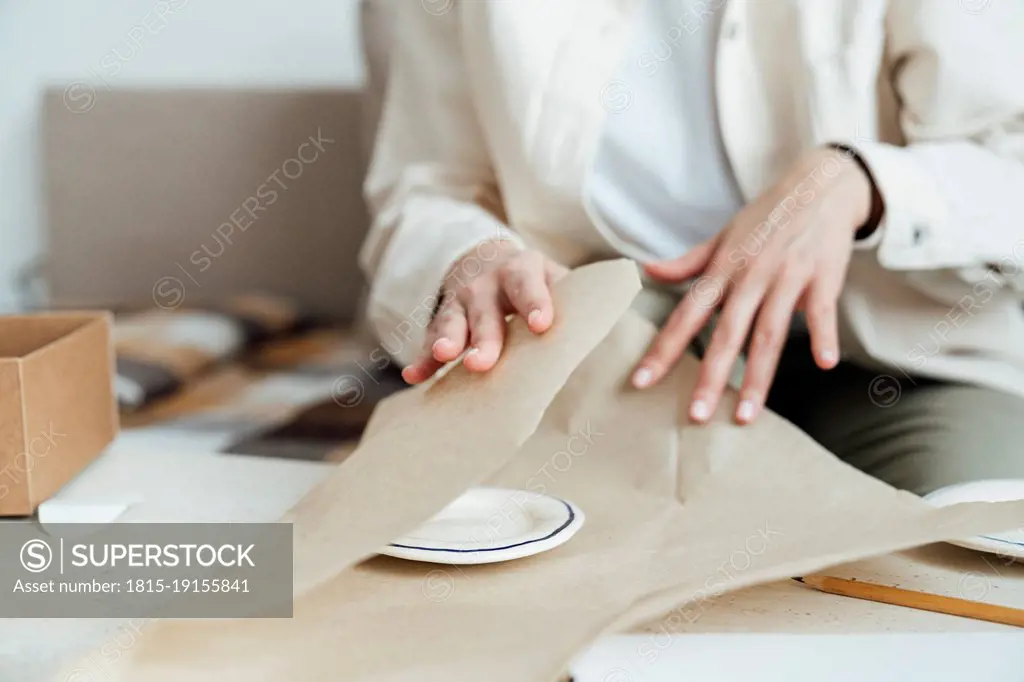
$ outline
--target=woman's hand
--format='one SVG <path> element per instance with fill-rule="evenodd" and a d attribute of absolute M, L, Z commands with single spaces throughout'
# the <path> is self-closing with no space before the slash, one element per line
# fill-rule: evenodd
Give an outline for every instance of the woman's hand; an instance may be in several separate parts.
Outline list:
<path fill-rule="evenodd" d="M 750 422 L 762 411 L 795 310 L 805 310 L 816 364 L 824 370 L 836 366 L 839 356 L 836 306 L 849 263 L 855 233 L 871 214 L 872 188 L 871 180 L 850 156 L 831 148 L 818 148 L 806 155 L 782 180 L 756 200 L 743 208 L 717 237 L 699 245 L 679 259 L 646 265 L 647 273 L 660 281 L 679 282 L 698 276 L 633 374 L 633 382 L 639 389 L 654 384 L 668 372 L 718 307 L 722 310 L 705 355 L 689 409 L 691 419 L 703 423 L 713 416 L 735 361 L 750 336 L 748 360 L 736 418 L 741 424 Z"/>
<path fill-rule="evenodd" d="M 403 370 L 403 376 L 408 383 L 415 384 L 425 381 L 445 364 L 458 357 L 468 347 L 472 347 L 462 363 L 471 371 L 484 372 L 494 367 L 502 350 L 506 328 L 505 316 L 516 312 L 526 319 L 530 331 L 539 334 L 550 328 L 554 318 L 554 310 L 550 289 L 552 283 L 568 271 L 536 250 L 523 250 L 510 241 L 495 241 L 491 243 L 496 256 L 487 258 L 483 254 L 493 252 L 490 248 L 480 247 L 453 264 L 442 288 L 442 302 L 429 327 L 424 351 L 418 360 Z"/>

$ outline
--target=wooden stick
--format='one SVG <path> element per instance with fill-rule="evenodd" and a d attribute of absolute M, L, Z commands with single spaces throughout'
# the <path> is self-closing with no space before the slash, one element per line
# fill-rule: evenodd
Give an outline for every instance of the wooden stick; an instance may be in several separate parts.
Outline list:
<path fill-rule="evenodd" d="M 806 576 L 794 579 L 813 588 L 826 593 L 957 616 L 1019 627 L 1024 627 L 1024 610 L 957 598 L 942 596 L 888 586 L 826 576 Z"/>

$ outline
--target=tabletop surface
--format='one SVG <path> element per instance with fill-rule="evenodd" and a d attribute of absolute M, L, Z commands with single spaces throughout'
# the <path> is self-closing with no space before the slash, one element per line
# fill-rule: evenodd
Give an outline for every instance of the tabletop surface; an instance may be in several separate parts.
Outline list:
<path fill-rule="evenodd" d="M 760 634 L 701 635 L 679 636 L 664 640 L 656 647 L 638 635 L 606 637 L 579 658 L 573 669 L 574 682 L 905 682 L 917 680 L 932 682 L 978 682 L 1024 680 L 1024 636 L 1012 632 L 990 633 L 814 635 Z"/>
<path fill-rule="evenodd" d="M 604 638 L 578 660 L 577 682 L 655 682 L 659 680 L 816 680 L 913 679 L 912 672 L 923 679 L 946 680 L 951 671 L 976 671 L 972 679 L 1024 679 L 1024 636 L 1014 628 L 819 593 L 790 580 L 743 590 L 666 614 L 627 636 Z M 177 451 L 158 443 L 145 443 L 122 436 L 107 452 L 38 512 L 43 523 L 68 519 L 158 521 L 273 521 L 330 471 L 332 463 L 279 460 L 243 455 Z M 837 567 L 828 574 L 1024 608 L 1024 564 L 947 545 L 933 545 Z M 50 679 L 58 669 L 101 648 L 130 648 L 147 622 L 136 620 L 0 619 L 0 681 L 29 682 Z M 809 675 L 787 673 L 796 661 Z M 995 676 L 1013 663 L 1015 672 Z M 891 677 L 890 671 L 906 671 L 901 677 Z"/>

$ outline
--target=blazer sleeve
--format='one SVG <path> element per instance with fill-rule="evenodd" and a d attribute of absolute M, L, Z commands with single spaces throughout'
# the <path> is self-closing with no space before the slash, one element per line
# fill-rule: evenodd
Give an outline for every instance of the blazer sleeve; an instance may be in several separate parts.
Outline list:
<path fill-rule="evenodd" d="M 501 200 L 488 149 L 475 108 L 460 39 L 459 4 L 454 0 L 431 2 L 397 2 L 395 36 L 381 121 L 364 190 L 373 220 L 360 254 L 360 263 L 371 283 L 366 316 L 386 351 L 404 366 L 419 356 L 442 283 L 455 260 L 477 248 L 484 259 L 494 251 L 480 246 L 489 239 L 517 240 L 501 217 Z"/>
<path fill-rule="evenodd" d="M 882 227 L 860 248 L 875 248 L 881 266 L 897 271 L 934 271 L 943 269 L 963 280 L 976 283 L 982 276 L 998 281 L 999 285 L 1023 291 L 1021 271 L 1024 266 L 1024 3 L 987 0 L 936 2 L 932 0 L 891 0 L 887 20 L 889 74 L 900 105 L 900 124 L 907 146 L 897 146 L 860 140 L 851 143 L 869 166 L 886 205 Z"/>

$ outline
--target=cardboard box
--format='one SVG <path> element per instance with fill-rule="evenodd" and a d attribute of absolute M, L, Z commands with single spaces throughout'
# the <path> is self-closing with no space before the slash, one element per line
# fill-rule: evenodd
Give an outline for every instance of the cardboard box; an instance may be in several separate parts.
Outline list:
<path fill-rule="evenodd" d="M 0 317 L 0 516 L 31 515 L 39 504 L 53 495 L 98 455 L 118 432 L 118 416 L 113 388 L 114 364 L 111 340 L 111 320 L 109 314 L 100 312 L 82 312 Z"/>

